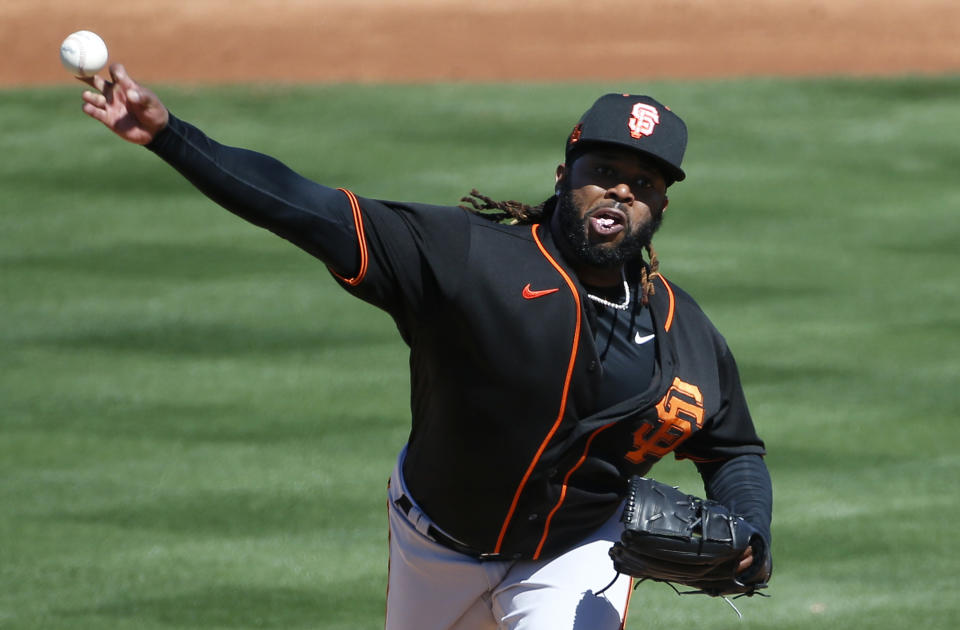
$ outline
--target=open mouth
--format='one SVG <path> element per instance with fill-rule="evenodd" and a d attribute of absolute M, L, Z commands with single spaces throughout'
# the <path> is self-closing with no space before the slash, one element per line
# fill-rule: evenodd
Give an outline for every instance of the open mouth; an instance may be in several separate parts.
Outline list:
<path fill-rule="evenodd" d="M 591 232 L 600 237 L 610 237 L 625 229 L 627 217 L 622 211 L 612 207 L 604 207 L 593 212 L 588 219 L 588 224 Z"/>

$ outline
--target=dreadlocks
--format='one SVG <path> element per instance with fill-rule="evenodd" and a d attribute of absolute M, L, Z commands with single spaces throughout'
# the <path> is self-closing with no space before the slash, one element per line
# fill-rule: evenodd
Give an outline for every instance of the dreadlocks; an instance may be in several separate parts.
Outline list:
<path fill-rule="evenodd" d="M 489 197 L 480 193 L 477 189 L 472 189 L 469 195 L 461 198 L 460 208 L 479 215 L 489 220 L 510 225 L 527 225 L 543 222 L 549 215 L 558 198 L 554 196 L 535 206 L 531 206 L 515 200 L 496 201 Z M 649 297 L 655 293 L 655 289 L 650 277 L 659 272 L 659 260 L 651 243 L 647 243 L 644 247 L 649 257 L 649 262 L 642 261 L 640 273 L 641 291 L 641 301 L 643 305 L 648 305 Z"/>
<path fill-rule="evenodd" d="M 650 278 L 651 275 L 659 273 L 659 260 L 654 249 L 649 242 L 645 247 L 649 258 L 649 263 L 641 265 L 641 301 L 645 307 L 649 302 L 649 297 L 655 293 L 655 289 Z"/>
<path fill-rule="evenodd" d="M 465 210 L 475 213 L 492 221 L 513 225 L 527 225 L 542 222 L 548 213 L 547 208 L 555 200 L 554 196 L 536 206 L 531 206 L 514 200 L 502 201 L 495 201 L 491 198 L 480 193 L 477 189 L 472 189 L 469 196 L 462 197 L 460 201 L 466 202 L 458 206 Z"/>

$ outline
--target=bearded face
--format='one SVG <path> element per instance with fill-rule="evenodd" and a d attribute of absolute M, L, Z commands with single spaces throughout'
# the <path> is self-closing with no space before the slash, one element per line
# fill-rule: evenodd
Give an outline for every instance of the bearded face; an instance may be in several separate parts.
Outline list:
<path fill-rule="evenodd" d="M 570 183 L 565 180 L 559 183 L 556 216 L 562 235 L 566 240 L 574 256 L 585 265 L 601 268 L 615 268 L 641 256 L 642 252 L 651 242 L 653 236 L 662 224 L 663 212 L 654 212 L 644 221 L 637 220 L 621 202 L 611 202 L 585 208 L 576 200 Z M 591 239 L 591 225 L 605 225 L 613 220 L 603 216 L 616 211 L 622 218 L 617 219 L 623 222 L 621 238 L 614 240 Z"/>

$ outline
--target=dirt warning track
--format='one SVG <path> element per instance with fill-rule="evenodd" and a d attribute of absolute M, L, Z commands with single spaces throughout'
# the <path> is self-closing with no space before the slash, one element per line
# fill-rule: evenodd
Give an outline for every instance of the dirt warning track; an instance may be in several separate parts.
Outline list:
<path fill-rule="evenodd" d="M 73 30 L 88 29 L 103 35 L 111 49 L 111 61 L 123 61 L 140 80 L 186 82 L 354 82 L 580 80 L 836 75 L 859 76 L 960 73 L 960 3 L 953 0 L 916 0 L 909 3 L 891 0 L 665 0 L 633 1 L 509 0 L 173 0 L 163 3 L 120 3 L 95 0 L 72 6 L 57 0 L 0 0 L 0 39 L 12 53 L 0 68 L 0 86 L 69 83 L 56 54 L 60 41 Z"/>

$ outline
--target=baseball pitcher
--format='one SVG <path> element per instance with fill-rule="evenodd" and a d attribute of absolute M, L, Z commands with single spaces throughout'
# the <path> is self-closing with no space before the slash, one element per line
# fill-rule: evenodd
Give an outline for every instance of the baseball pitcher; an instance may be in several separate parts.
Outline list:
<path fill-rule="evenodd" d="M 397 459 L 388 487 L 390 550 L 386 620 L 387 630 L 471 629 L 612 630 L 624 627 L 634 580 L 652 579 L 715 596 L 755 594 L 770 578 L 771 481 L 729 346 L 691 297 L 661 273 L 652 240 L 667 210 L 669 187 L 685 179 L 686 125 L 670 108 L 647 96 L 610 93 L 599 98 L 571 128 L 547 200 L 537 205 L 495 201 L 477 191 L 450 207 L 366 198 L 353 191 L 311 182 L 269 156 L 220 144 L 167 110 L 158 97 L 114 64 L 109 77 L 89 77 L 82 110 L 126 140 L 146 147 L 225 209 L 290 241 L 323 262 L 346 291 L 391 315 L 410 352 L 411 432 Z M 703 477 L 706 500 L 657 483 L 647 476 L 654 463 L 669 454 L 692 461 Z"/>

